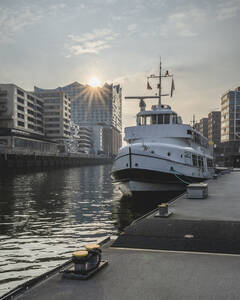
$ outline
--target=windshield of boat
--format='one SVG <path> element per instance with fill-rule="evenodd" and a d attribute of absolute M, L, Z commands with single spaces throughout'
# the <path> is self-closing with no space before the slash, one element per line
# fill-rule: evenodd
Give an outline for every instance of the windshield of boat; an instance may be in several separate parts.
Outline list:
<path fill-rule="evenodd" d="M 147 125 L 164 124 L 178 124 L 178 119 L 177 114 L 173 113 L 175 114 L 160 114 L 142 115 L 138 116 L 138 125 Z"/>

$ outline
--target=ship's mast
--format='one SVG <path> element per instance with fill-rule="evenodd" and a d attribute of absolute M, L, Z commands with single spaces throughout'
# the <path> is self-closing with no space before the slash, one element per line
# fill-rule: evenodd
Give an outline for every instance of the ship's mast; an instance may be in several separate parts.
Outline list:
<path fill-rule="evenodd" d="M 158 104 L 160 108 L 161 104 L 161 95 L 162 97 L 161 92 L 162 88 L 161 87 L 161 76 L 162 78 L 161 73 L 162 69 L 161 64 L 161 57 L 160 59 L 160 65 L 159 80 L 159 100 Z"/>
<path fill-rule="evenodd" d="M 159 81 L 157 87 L 159 91 L 158 95 L 158 97 L 156 93 L 156 96 L 139 96 L 125 97 L 125 99 L 138 99 L 140 100 L 140 104 L 139 105 L 141 109 L 141 111 L 145 110 L 146 105 L 144 101 L 146 99 L 158 98 L 158 106 L 160 110 L 161 108 L 161 98 L 164 96 L 169 96 L 169 94 L 162 94 L 162 78 L 164 78 L 171 77 L 172 79 L 171 96 L 172 98 L 172 93 L 175 88 L 173 82 L 173 75 L 170 75 L 168 71 L 166 71 L 165 75 L 162 75 L 162 70 L 161 57 L 160 59 L 160 64 L 159 71 L 159 75 L 155 75 L 153 74 L 147 77 L 147 89 L 152 89 L 152 88 L 149 83 L 149 80 L 152 79 L 158 79 Z"/>
<path fill-rule="evenodd" d="M 154 74 L 147 77 L 148 83 L 148 87 L 149 85 L 150 89 L 152 89 L 149 83 L 149 80 L 152 79 L 159 79 L 159 83 L 158 83 L 157 87 L 159 91 L 157 96 L 159 100 L 158 103 L 159 109 L 161 106 L 161 98 L 164 96 L 169 96 L 169 94 L 162 94 L 162 78 L 171 77 L 173 78 L 173 75 L 170 75 L 168 71 L 167 70 L 165 75 L 162 75 L 162 70 L 161 57 L 160 60 L 160 64 L 159 71 L 159 75 L 154 75 Z M 171 94 L 172 96 L 172 91 Z"/>

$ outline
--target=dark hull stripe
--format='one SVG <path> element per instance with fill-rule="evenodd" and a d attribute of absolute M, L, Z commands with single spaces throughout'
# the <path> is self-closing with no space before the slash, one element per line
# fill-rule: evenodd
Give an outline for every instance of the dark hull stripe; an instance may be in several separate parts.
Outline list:
<path fill-rule="evenodd" d="M 144 169 L 138 169 L 131 168 L 112 172 L 112 175 L 116 182 L 117 181 L 123 182 L 130 181 L 135 181 L 153 183 L 179 184 L 180 183 L 184 185 L 184 184 L 181 180 L 181 179 L 186 182 L 188 183 L 192 183 L 199 182 L 205 180 L 206 180 L 206 178 L 202 178 L 190 177 L 182 175 L 177 175 L 177 178 L 174 174 L 155 171 Z"/>
<path fill-rule="evenodd" d="M 116 158 L 115 157 L 115 161 L 119 160 L 121 158 L 131 155 L 131 159 L 133 155 L 134 156 L 140 156 L 145 157 L 152 158 L 160 160 L 166 160 L 166 161 L 181 165 L 195 167 L 193 166 L 185 163 L 172 160 L 169 159 L 164 157 L 159 157 L 150 155 L 142 154 L 138 154 L 130 152 L 132 153 L 130 154 L 131 153 L 123 155 Z M 197 169 L 199 168 L 197 167 L 196 167 Z"/>

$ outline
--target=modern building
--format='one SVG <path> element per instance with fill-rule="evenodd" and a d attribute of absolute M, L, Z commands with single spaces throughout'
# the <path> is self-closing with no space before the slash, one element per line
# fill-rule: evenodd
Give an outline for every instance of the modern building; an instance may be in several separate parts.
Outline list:
<path fill-rule="evenodd" d="M 238 87 L 234 90 L 230 90 L 225 93 L 224 94 L 221 98 L 221 142 L 236 141 L 240 140 L 240 87 Z"/>
<path fill-rule="evenodd" d="M 200 121 L 200 131 L 203 135 L 204 136 L 207 138 L 208 138 L 208 118 L 201 118 Z"/>
<path fill-rule="evenodd" d="M 87 126 L 79 126 L 79 135 L 80 137 L 79 146 L 81 150 L 81 152 L 89 154 L 93 154 L 93 137 L 92 128 Z"/>
<path fill-rule="evenodd" d="M 121 146 L 122 136 L 121 138 L 122 124 L 122 90 L 120 85 L 109 84 L 105 83 L 103 87 L 92 87 L 87 85 L 83 85 L 77 82 L 73 83 L 63 87 L 59 87 L 53 91 L 60 91 L 65 93 L 71 98 L 71 119 L 75 124 L 79 125 L 82 131 L 81 136 L 85 138 L 82 142 L 83 149 L 89 153 L 94 153 L 96 154 L 101 152 L 110 155 L 116 155 Z M 35 88 L 35 92 L 47 91 L 43 89 Z M 104 132 L 107 132 L 104 139 Z M 89 136 L 90 132 L 92 136 Z M 90 152 L 90 146 L 92 147 Z"/>
<path fill-rule="evenodd" d="M 56 147 L 56 143 L 52 143 L 45 138 L 43 115 L 43 100 L 19 87 L 14 84 L 0 84 L 0 147 L 6 147 L 12 150 L 20 150 L 36 152 L 36 151 L 43 152 L 57 152 Z"/>
<path fill-rule="evenodd" d="M 93 144 L 93 148 L 94 154 L 98 155 L 103 154 L 104 154 L 103 147 L 103 126 L 97 125 L 92 127 L 92 134 L 93 140 L 92 138 Z"/>
<path fill-rule="evenodd" d="M 221 141 L 221 112 L 219 111 L 213 111 L 208 114 L 208 142 L 213 144 L 218 145 Z"/>
<path fill-rule="evenodd" d="M 238 87 L 234 90 L 229 90 L 222 95 L 221 100 L 221 143 L 216 147 L 215 152 L 216 156 L 216 160 L 219 165 L 227 166 L 240 167 L 240 87 Z"/>
<path fill-rule="evenodd" d="M 42 99 L 44 112 L 44 119 L 45 131 L 46 137 L 56 141 L 60 143 L 64 142 L 64 140 L 70 138 L 70 132 L 71 110 L 71 103 L 70 98 L 67 94 L 60 90 L 45 90 L 35 87 L 34 88 L 34 93 L 38 98 Z"/>
<path fill-rule="evenodd" d="M 86 85 L 82 85 L 77 82 L 71 84 L 60 88 L 70 96 L 71 100 L 72 115 L 72 119 L 76 124 L 83 125 L 94 126 L 100 123 L 104 123 L 106 125 L 115 127 L 120 133 L 122 129 L 122 90 L 120 85 L 109 84 L 105 83 L 103 87 L 93 87 Z"/>

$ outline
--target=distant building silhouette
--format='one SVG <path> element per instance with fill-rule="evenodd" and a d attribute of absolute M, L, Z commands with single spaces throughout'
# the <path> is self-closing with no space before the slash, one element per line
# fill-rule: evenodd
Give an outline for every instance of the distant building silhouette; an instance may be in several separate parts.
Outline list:
<path fill-rule="evenodd" d="M 200 131 L 203 135 L 204 136 L 207 138 L 208 138 L 208 118 L 201 118 L 199 124 L 200 122 Z"/>
<path fill-rule="evenodd" d="M 221 112 L 219 111 L 213 111 L 208 114 L 208 142 L 216 145 L 220 143 L 221 141 Z"/>

